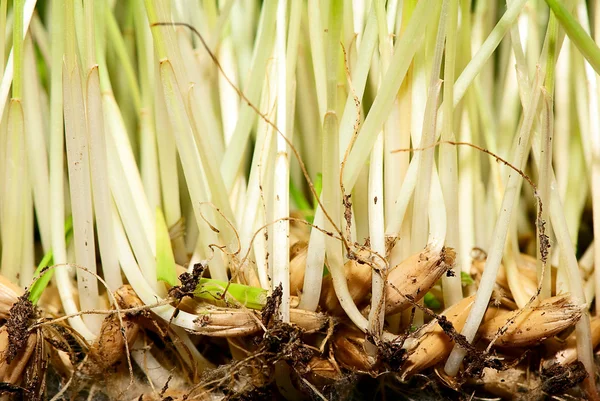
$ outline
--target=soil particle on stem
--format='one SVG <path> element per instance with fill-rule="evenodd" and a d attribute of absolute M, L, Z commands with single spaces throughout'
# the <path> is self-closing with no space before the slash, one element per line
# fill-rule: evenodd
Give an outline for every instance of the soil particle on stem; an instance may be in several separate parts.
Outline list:
<path fill-rule="evenodd" d="M 347 224 L 346 230 L 350 230 L 352 222 L 352 209 L 351 194 L 344 194 L 343 196 L 344 216 L 345 222 L 346 220 L 346 226 Z M 375 199 L 375 203 L 377 202 Z"/>
<path fill-rule="evenodd" d="M 283 292 L 281 284 L 275 288 L 272 293 L 267 299 L 266 303 L 262 310 L 262 323 L 268 328 L 277 318 L 277 313 L 279 309 Z"/>

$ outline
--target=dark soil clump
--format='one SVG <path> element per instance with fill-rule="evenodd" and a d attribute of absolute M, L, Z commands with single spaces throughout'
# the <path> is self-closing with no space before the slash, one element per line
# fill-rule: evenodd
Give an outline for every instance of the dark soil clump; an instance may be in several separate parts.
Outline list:
<path fill-rule="evenodd" d="M 19 352 L 27 343 L 30 334 L 28 330 L 30 322 L 35 316 L 36 314 L 34 305 L 28 300 L 29 293 L 25 292 L 11 308 L 9 312 L 9 317 L 6 323 L 6 327 L 8 334 L 9 345 L 5 355 L 7 363 L 10 364 L 16 357 Z"/>

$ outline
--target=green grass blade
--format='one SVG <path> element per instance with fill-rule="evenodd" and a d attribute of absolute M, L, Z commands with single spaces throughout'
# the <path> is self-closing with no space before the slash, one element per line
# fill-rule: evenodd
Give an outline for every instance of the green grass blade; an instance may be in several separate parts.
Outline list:
<path fill-rule="evenodd" d="M 591 37 L 585 31 L 573 15 L 571 14 L 560 0 L 545 0 L 548 5 L 571 40 L 577 47 L 586 59 L 598 74 L 600 74 L 600 49 Z"/>

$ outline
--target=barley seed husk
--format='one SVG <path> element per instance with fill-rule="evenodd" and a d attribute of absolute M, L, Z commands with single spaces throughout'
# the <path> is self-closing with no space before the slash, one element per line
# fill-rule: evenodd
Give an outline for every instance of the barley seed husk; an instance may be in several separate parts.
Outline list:
<path fill-rule="evenodd" d="M 362 263 L 355 260 L 348 260 L 344 265 L 344 271 L 348 286 L 348 290 L 353 300 L 356 304 L 361 305 L 365 302 L 367 297 L 371 290 L 372 269 L 368 264 Z M 328 275 L 323 278 L 320 302 L 321 308 L 336 316 L 341 316 L 345 313 L 340 304 L 334 289 L 333 282 L 331 275 Z"/>
<path fill-rule="evenodd" d="M 499 371 L 491 368 L 483 368 L 483 377 L 475 382 L 479 385 L 486 391 L 494 395 L 503 399 L 521 399 L 532 400 L 542 399 L 543 396 L 540 390 L 541 381 L 538 375 L 532 373 L 523 366 L 519 366 Z M 519 394 L 523 394 L 523 398 L 519 398 Z"/>
<path fill-rule="evenodd" d="M 414 302 L 420 300 L 454 264 L 456 254 L 452 248 L 443 248 L 438 253 L 428 247 L 421 252 L 413 255 L 389 270 L 386 285 L 386 315 L 396 314 L 412 306 Z M 360 307 L 364 306 L 368 301 L 368 295 L 371 289 L 372 269 L 370 265 L 353 260 L 348 260 L 344 267 L 348 285 L 348 289 L 355 303 Z M 323 280 L 323 285 L 320 304 L 323 309 L 337 316 L 342 316 L 344 312 L 340 305 L 334 290 L 331 276 L 326 276 Z M 368 315 L 368 306 L 362 310 L 363 315 Z"/>
<path fill-rule="evenodd" d="M 365 345 L 366 343 L 365 334 L 354 326 L 343 325 L 334 335 L 333 342 L 334 356 L 337 363 L 341 366 L 349 370 L 353 371 L 370 372 L 374 368 L 375 362 L 374 358 L 370 358 L 365 351 Z"/>
<path fill-rule="evenodd" d="M 0 275 L 0 319 L 8 319 L 10 309 L 13 305 L 17 301 L 19 296 L 23 295 L 23 290 L 19 287 L 8 280 L 4 276 Z"/>
<path fill-rule="evenodd" d="M 576 334 L 574 331 L 566 339 L 562 340 L 555 338 L 549 338 L 544 344 L 546 351 L 546 356 L 542 365 L 545 369 L 555 364 L 567 365 L 577 361 Z M 592 344 L 595 349 L 600 343 L 600 317 L 596 316 L 590 320 Z"/>
<path fill-rule="evenodd" d="M 456 254 L 453 248 L 444 247 L 439 251 L 432 250 L 428 245 L 422 252 L 413 255 L 398 265 L 391 269 L 388 275 L 386 287 L 386 315 L 396 314 L 412 306 L 414 301 L 421 300 L 429 290 L 440 279 L 442 275 L 448 272 L 455 263 Z M 410 296 L 411 301 L 405 296 Z"/>
<path fill-rule="evenodd" d="M 529 268 L 524 268 L 524 266 L 528 266 L 529 262 L 518 265 L 519 281 L 524 292 L 527 297 L 531 297 L 535 295 L 537 291 L 536 279 L 536 271 Z M 504 265 L 501 264 L 496 278 L 496 285 L 500 288 L 507 294 L 512 297 L 512 294 L 508 283 L 508 279 Z M 485 259 L 481 260 L 474 260 L 471 270 L 471 274 L 479 281 L 483 272 L 485 265 Z"/>
<path fill-rule="evenodd" d="M 582 314 L 582 307 L 575 304 L 569 294 L 564 294 L 544 300 L 535 306 L 530 306 L 525 309 L 504 313 L 485 323 L 481 326 L 478 332 L 482 339 L 492 341 L 500 330 L 510 321 L 514 321 L 496 340 L 495 345 L 501 347 L 523 347 L 536 345 L 549 338 L 572 326 L 578 321 Z"/>
<path fill-rule="evenodd" d="M 99 336 L 90 347 L 89 352 L 89 361 L 83 369 L 87 374 L 94 375 L 101 374 L 105 371 L 119 362 L 123 357 L 126 351 L 126 340 L 128 347 L 132 346 L 141 330 L 139 323 L 133 318 L 126 314 L 121 315 L 121 320 L 116 313 L 107 316 L 104 320 L 102 324 Z M 125 284 L 115 292 L 115 298 L 121 308 L 129 308 L 142 307 L 143 303 L 136 295 L 131 286 Z"/>
<path fill-rule="evenodd" d="M 341 379 L 342 375 L 338 368 L 330 360 L 317 356 L 315 356 L 307 363 L 305 378 L 315 385 L 321 387 L 332 384 L 337 380 Z"/>
<path fill-rule="evenodd" d="M 15 358 L 9 363 L 8 362 L 6 356 L 9 345 L 10 347 L 7 326 L 5 325 L 0 328 L 0 382 L 16 385 L 20 383 L 31 356 L 35 349 L 37 339 L 37 335 L 34 331 L 30 334 L 25 345 L 18 352 Z"/>
<path fill-rule="evenodd" d="M 454 342 L 437 323 L 437 319 L 428 324 L 417 333 L 420 335 L 413 349 L 409 351 L 409 355 L 402 367 L 402 380 L 431 366 L 433 366 L 445 360 L 450 353 L 454 345 Z M 471 296 L 464 299 L 447 309 L 442 313 L 453 325 L 457 332 L 461 331 L 476 297 Z"/>
<path fill-rule="evenodd" d="M 308 251 L 308 242 L 304 241 L 296 241 L 290 248 L 290 293 L 293 295 L 300 295 L 302 291 L 304 282 L 304 276 Z"/>
<path fill-rule="evenodd" d="M 203 335 L 219 337 L 237 337 L 255 334 L 263 329 L 260 314 L 251 310 L 211 307 L 207 307 L 202 314 L 195 320 L 196 328 L 196 332 Z M 291 323 L 297 326 L 306 333 L 313 333 L 323 328 L 329 319 L 325 314 L 297 309 L 290 309 L 290 319 Z"/>

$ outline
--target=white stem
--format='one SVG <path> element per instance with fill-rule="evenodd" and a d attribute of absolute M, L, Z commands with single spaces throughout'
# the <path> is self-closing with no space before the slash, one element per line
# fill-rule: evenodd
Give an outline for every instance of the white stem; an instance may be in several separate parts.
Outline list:
<path fill-rule="evenodd" d="M 428 227 L 426 215 L 428 210 L 422 206 L 429 204 L 429 194 L 431 182 L 431 177 L 434 161 L 434 149 L 432 146 L 435 140 L 436 132 L 436 118 L 441 82 L 439 78 L 445 32 L 445 27 L 447 7 L 447 1 L 444 1 L 436 43 L 435 59 L 433 65 L 425 110 L 423 115 L 422 130 L 422 134 L 419 141 L 419 148 L 422 148 L 422 157 L 420 158 L 417 173 L 417 184 L 415 190 L 414 199 L 415 209 L 413 213 L 411 243 L 415 251 L 425 247 L 427 244 L 427 231 Z"/>
<path fill-rule="evenodd" d="M 120 264 L 123 272 L 135 292 L 146 305 L 152 305 L 162 301 L 162 297 L 153 290 L 148 281 L 141 271 L 133 255 L 122 224 L 117 211 L 113 206 L 112 211 L 113 224 L 115 231 L 115 241 Z M 176 309 L 170 305 L 162 305 L 150 309 L 164 320 L 169 321 L 178 326 L 192 331 L 196 329 L 196 325 L 194 322 L 197 316 L 180 310 L 176 315 Z"/>
<path fill-rule="evenodd" d="M 447 224 L 450 228 L 446 240 L 447 245 L 458 250 L 459 246 L 459 205 L 458 196 L 459 192 L 458 183 L 458 172 L 457 151 L 456 147 L 449 144 L 440 146 L 439 161 L 439 167 L 440 176 L 447 214 Z M 444 70 L 444 86 L 443 98 L 453 98 L 455 73 L 458 14 L 458 0 L 449 0 L 448 5 L 446 43 L 446 54 Z M 460 273 L 452 276 L 442 275 L 442 283 L 444 304 L 446 308 L 456 303 L 462 299 L 462 290 Z M 445 106 L 443 122 L 442 139 L 454 141 L 455 137 L 453 133 L 454 117 L 454 106 L 449 102 Z M 455 274 L 463 269 L 459 257 Z"/>
<path fill-rule="evenodd" d="M 590 274 L 594 268 L 595 252 L 595 240 L 593 240 L 579 260 L 578 263 L 580 267 L 586 274 Z"/>
<path fill-rule="evenodd" d="M 245 80 L 243 91 L 248 100 L 254 104 L 258 104 L 260 97 L 260 93 L 265 77 L 266 66 L 273 47 L 274 29 L 276 21 L 277 0 L 266 0 L 262 8 L 260 20 L 252 58 L 248 74 L 241 74 Z M 255 111 L 243 101 L 240 106 L 240 113 L 229 145 L 220 164 L 221 175 L 228 191 L 232 188 L 241 167 L 242 157 L 256 117 Z M 244 23 L 250 22 L 244 19 Z"/>
<path fill-rule="evenodd" d="M 417 182 L 417 174 L 420 156 L 420 154 L 416 154 L 411 161 L 409 165 L 397 199 L 394 203 L 394 212 L 387 216 L 386 231 L 387 235 L 395 236 L 398 235 L 402 226 L 403 220 Z"/>
<path fill-rule="evenodd" d="M 65 194 L 63 113 L 62 73 L 63 51 L 63 2 L 56 2 L 52 11 L 52 47 L 50 121 L 50 194 L 49 198 L 50 212 L 51 240 L 54 264 L 63 264 L 67 262 L 67 252 L 65 240 Z M 73 296 L 73 290 L 67 266 L 63 265 L 56 267 L 54 276 L 63 308 L 68 316 L 78 313 L 78 307 Z M 87 327 L 80 316 L 69 318 L 69 324 L 88 341 L 94 341 L 95 335 Z"/>
<path fill-rule="evenodd" d="M 277 125 L 281 132 L 276 139 L 277 150 L 274 171 L 274 217 L 276 221 L 273 227 L 273 289 L 281 285 L 283 291 L 279 313 L 283 322 L 289 323 L 290 293 L 289 270 L 289 220 L 285 220 L 289 215 L 289 165 L 287 145 L 284 136 L 288 136 L 287 127 L 287 112 L 286 29 L 286 16 L 287 0 L 279 0 L 277 15 L 275 54 L 277 65 L 277 111 Z"/>
<path fill-rule="evenodd" d="M 156 281 L 156 264 L 154 256 L 155 238 L 149 239 L 143 223 L 141 214 L 142 210 L 138 207 L 141 201 L 148 201 L 144 196 L 134 196 L 134 193 L 143 194 L 143 190 L 137 193 L 130 182 L 137 182 L 141 186 L 141 179 L 135 163 L 132 168 L 129 159 L 124 154 L 124 149 L 119 149 L 127 139 L 125 128 L 119 123 L 118 110 L 111 95 L 103 95 L 105 119 L 107 134 L 106 138 L 108 169 L 108 175 L 111 192 L 127 231 L 127 235 L 139 263 L 142 267 L 145 276 L 152 279 L 153 286 L 158 289 Z"/>
<path fill-rule="evenodd" d="M 265 176 L 271 171 L 274 161 L 270 156 L 273 140 L 274 128 L 261 119 L 258 121 L 257 134 L 247 188 L 246 199 L 240 231 L 241 252 L 246 253 L 252 245 L 260 254 L 264 249 L 263 241 L 259 245 L 256 241 L 261 241 L 262 233 L 257 236 L 253 246 L 250 242 L 255 230 L 265 225 L 264 211 L 260 209 L 261 193 L 261 187 L 264 192 Z M 267 116 L 271 120 L 275 117 L 276 85 L 268 85 L 266 80 L 264 85 L 260 108 Z M 265 289 L 270 289 L 264 256 L 259 258 L 255 251 L 255 258 L 258 269 L 258 274 L 261 287 Z M 267 76 L 274 77 L 275 73 L 275 63 L 270 63 L 268 67 Z M 242 266 L 242 272 L 248 267 Z"/>
<path fill-rule="evenodd" d="M 326 69 L 323 31 L 322 27 L 321 8 L 322 2 L 318 0 L 308 0 L 308 19 L 311 49 L 317 96 L 317 100 L 319 112 L 319 120 L 322 119 L 327 109 L 327 100 Z"/>
<path fill-rule="evenodd" d="M 432 172 L 432 176 L 428 209 L 428 214 L 430 230 L 427 242 L 433 252 L 440 252 L 445 243 L 447 228 L 447 222 L 446 209 L 444 201 L 442 188 L 437 170 L 434 165 Z"/>
<path fill-rule="evenodd" d="M 381 133 L 378 138 L 372 151 L 369 169 L 368 211 L 369 221 L 369 234 L 371 250 L 378 255 L 372 259 L 376 267 L 372 272 L 372 285 L 371 308 L 369 316 L 369 326 L 370 332 L 376 335 L 380 334 L 383 327 L 385 312 L 385 306 L 384 289 L 387 266 L 383 259 L 386 255 L 384 228 L 384 204 L 383 181 L 383 133 Z"/>
<path fill-rule="evenodd" d="M 340 160 L 342 160 L 347 149 L 351 141 L 355 125 L 360 116 L 358 116 L 355 102 L 354 95 L 361 101 L 363 97 L 373 53 L 376 47 L 378 37 L 377 26 L 377 21 L 374 4 L 372 4 L 360 44 L 357 57 L 357 63 L 352 70 L 352 86 L 354 93 L 350 92 L 347 97 L 344 109 L 340 123 Z"/>
<path fill-rule="evenodd" d="M 201 204 L 209 199 L 203 188 L 201 161 L 191 128 L 191 124 L 182 99 L 172 66 L 168 60 L 161 60 L 160 65 L 160 76 L 171 124 L 173 128 L 174 137 L 181 160 L 184 167 L 184 172 L 190 193 L 197 223 L 200 227 L 206 225 L 202 217 Z M 215 254 L 210 266 L 212 277 L 222 280 L 228 280 L 226 269 L 220 254 Z M 204 238 L 209 243 L 217 243 L 215 232 L 211 238 Z M 204 213 L 211 222 L 212 208 Z"/>
<path fill-rule="evenodd" d="M 91 273 L 96 273 L 95 245 L 93 222 L 93 214 L 89 159 L 86 115 L 80 71 L 78 64 L 74 62 L 71 71 L 65 62 L 63 66 L 63 80 L 65 131 L 70 189 L 70 196 L 73 209 L 73 229 L 76 259 L 76 263 L 86 267 Z M 77 269 L 77 279 L 81 308 L 85 310 L 91 310 L 98 308 L 98 286 L 96 278 L 88 272 Z M 83 319 L 90 328 L 95 331 L 100 329 L 102 319 L 96 315 L 84 315 Z"/>
<path fill-rule="evenodd" d="M 459 176 L 458 191 L 461 195 L 458 207 L 458 215 L 460 227 L 459 234 L 459 246 L 458 253 L 461 272 L 469 274 L 471 269 L 471 251 L 475 245 L 474 198 L 474 168 L 475 150 L 467 147 L 459 149 Z M 460 141 L 472 142 L 470 123 L 466 109 L 462 114 L 461 131 Z"/>
<path fill-rule="evenodd" d="M 221 117 L 223 128 L 225 144 L 226 146 L 230 143 L 235 127 L 235 123 L 238 119 L 239 113 L 239 98 L 237 92 L 226 80 L 220 73 L 218 78 L 219 90 L 219 100 L 221 108 Z M 232 39 L 228 37 L 224 39 L 219 52 L 219 60 L 226 74 L 232 81 L 236 85 L 238 86 Z"/>
<path fill-rule="evenodd" d="M 437 14 L 439 2 L 423 0 L 418 3 L 404 33 L 396 43 L 393 56 L 390 62 L 390 67 L 382 80 L 381 87 L 366 118 L 347 161 L 343 177 L 344 186 L 348 192 L 352 189 L 361 170 L 369 155 L 370 151 L 383 122 L 388 116 L 400 87 L 410 66 L 414 54 L 423 40 L 423 30 L 433 19 Z"/>
<path fill-rule="evenodd" d="M 104 120 L 98 67 L 94 65 L 89 72 L 87 83 L 87 97 L 86 102 L 90 150 L 91 176 L 93 184 L 92 189 L 98 236 L 98 241 L 104 276 L 110 290 L 115 291 L 123 284 L 113 239 L 112 219 L 110 217 L 110 192 L 108 174 L 106 148 L 107 144 L 104 127 Z"/>
<path fill-rule="evenodd" d="M 472 342 L 478 329 L 488 304 L 495 285 L 496 278 L 502 258 L 503 252 L 513 208 L 517 195 L 517 190 L 522 179 L 521 175 L 511 170 L 509 174 L 500 212 L 495 224 L 493 235 L 485 265 L 484 271 L 473 306 L 461 333 L 466 337 L 467 341 Z M 538 86 L 539 78 L 539 73 L 532 89 L 525 113 L 524 120 L 519 133 L 519 139 L 513 163 L 516 167 L 522 169 L 529 153 L 531 131 L 540 96 L 540 91 Z M 461 362 L 466 354 L 466 350 L 456 344 L 446 363 L 445 368 L 446 373 L 453 376 L 457 373 Z"/>
<path fill-rule="evenodd" d="M 25 194 L 24 201 L 22 205 L 19 206 L 23 208 L 23 239 L 22 246 L 21 267 L 19 273 L 19 283 L 22 288 L 27 288 L 31 285 L 34 274 L 35 264 L 34 255 L 35 257 L 34 246 L 34 210 L 29 177 L 29 172 L 27 167 L 25 167 L 26 176 L 23 178 L 26 184 L 26 189 L 29 189 Z"/>
<path fill-rule="evenodd" d="M 551 168 L 550 173 L 550 216 L 552 224 L 555 229 L 557 241 L 561 254 L 565 261 L 569 285 L 569 290 L 577 304 L 584 305 L 586 302 L 585 290 L 576 257 L 575 249 L 569 234 L 567 223 L 563 210 L 563 206 L 558 192 L 553 170 Z M 576 329 L 578 358 L 584 365 L 587 372 L 595 373 L 595 364 L 593 358 L 593 348 L 590 327 L 590 319 L 589 312 L 585 309 L 581 319 L 577 322 Z M 540 164 L 540 154 L 541 146 L 538 137 L 534 137 L 533 144 L 533 153 L 536 164 Z"/>
<path fill-rule="evenodd" d="M 325 234 L 318 230 L 313 228 L 310 234 L 303 287 L 303 292 L 299 306 L 300 309 L 315 311 L 318 305 L 321 291 L 323 268 L 325 259 L 326 245 L 325 241 L 326 237 Z M 319 207 L 315 214 L 314 225 L 317 227 L 324 227 L 325 216 Z M 321 202 L 324 200 L 321 194 Z"/>
<path fill-rule="evenodd" d="M 154 117 L 156 124 L 156 137 L 158 152 L 158 158 L 160 181 L 160 185 L 162 189 L 163 208 L 167 225 L 171 226 L 177 222 L 182 216 L 179 189 L 179 176 L 177 166 L 177 154 L 175 141 L 172 140 L 172 129 L 169 121 L 163 92 L 160 85 L 156 85 L 154 91 L 154 98 L 156 103 L 154 109 Z M 158 66 L 154 75 L 159 77 Z M 195 222 L 188 222 L 195 225 Z"/>
<path fill-rule="evenodd" d="M 506 33 L 515 21 L 528 0 L 513 0 L 506 11 L 488 36 L 475 55 L 471 59 L 458 78 L 455 83 L 453 102 L 455 106 L 458 104 L 475 78 L 482 69 L 489 58 L 495 50 Z"/>
<path fill-rule="evenodd" d="M 572 99 L 570 92 L 572 84 L 566 79 L 557 79 L 555 82 L 555 95 L 554 99 L 555 109 L 555 120 L 554 124 L 555 128 L 553 162 L 556 168 L 556 179 L 560 189 L 561 199 L 564 203 L 566 197 L 568 180 L 570 155 L 569 151 L 571 119 L 571 109 Z M 571 46 L 569 37 L 565 37 L 563 44 L 556 63 L 556 76 L 561 77 L 566 77 L 571 76 L 572 72 L 571 59 Z"/>

